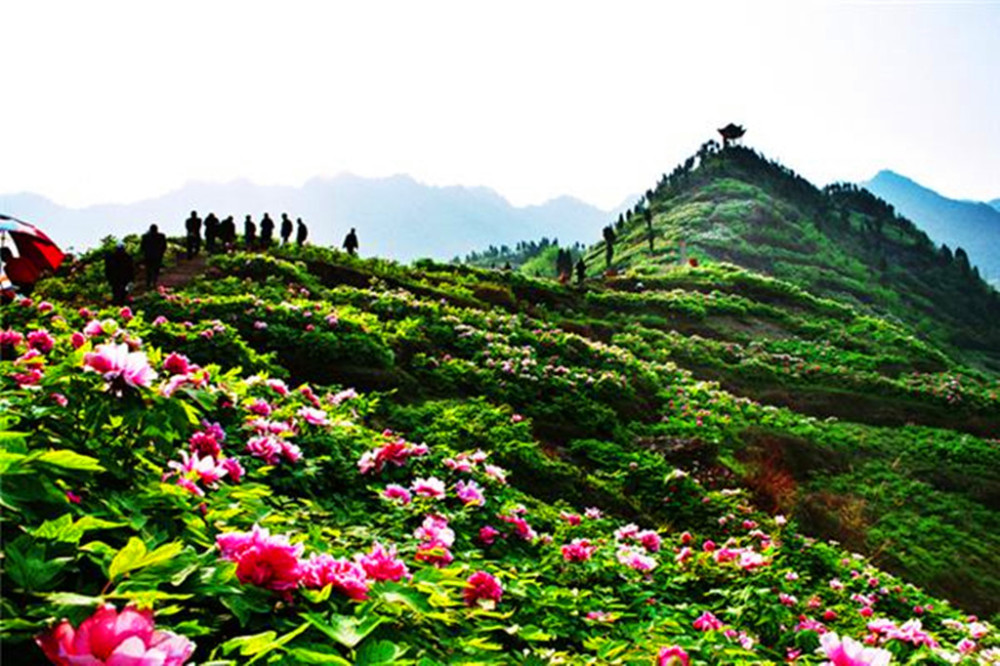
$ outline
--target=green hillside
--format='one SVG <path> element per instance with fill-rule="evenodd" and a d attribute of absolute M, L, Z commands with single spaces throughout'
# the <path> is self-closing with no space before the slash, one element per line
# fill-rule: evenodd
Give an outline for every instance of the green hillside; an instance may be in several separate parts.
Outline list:
<path fill-rule="evenodd" d="M 641 216 L 622 224 L 614 278 L 596 277 L 604 248 L 591 249 L 591 278 L 581 287 L 519 273 L 426 262 L 408 266 L 311 247 L 215 256 L 195 279 L 164 291 L 138 294 L 126 311 L 104 305 L 99 255 L 86 255 L 27 299 L 4 307 L 0 343 L 0 457 L 3 557 L 0 649 L 5 663 L 40 663 L 66 645 L 66 627 L 50 633 L 60 617 L 77 627 L 103 603 L 152 608 L 157 627 L 184 636 L 170 644 L 178 665 L 196 643 L 191 663 L 387 664 L 516 663 L 670 664 L 683 662 L 733 664 L 823 663 L 840 637 L 863 640 L 901 664 L 996 663 L 1000 638 L 987 620 L 1000 610 L 1000 383 L 991 371 L 990 332 L 975 330 L 976 313 L 943 302 L 967 277 L 950 262 L 907 282 L 902 267 L 934 254 L 903 222 L 877 221 L 862 192 L 821 192 L 742 149 L 729 155 L 707 152 L 649 193 L 656 237 L 650 254 Z M 669 242 L 683 237 L 699 265 L 676 266 Z M 868 282 L 870 260 L 886 255 L 885 281 Z M 828 202 L 830 217 L 814 217 L 804 201 Z M 823 232 L 851 204 L 843 229 Z"/>
<path fill-rule="evenodd" d="M 621 228 L 614 266 L 634 269 L 639 275 L 656 274 L 675 259 L 679 241 L 685 241 L 692 255 L 731 263 L 793 283 L 818 296 L 830 298 L 908 325 L 915 333 L 942 346 L 944 350 L 966 364 L 995 371 L 1000 370 L 1000 295 L 980 278 L 964 255 L 938 249 L 913 223 L 897 215 L 891 206 L 853 185 L 832 185 L 821 191 L 790 170 L 740 145 L 721 150 L 711 141 L 693 157 L 660 180 Z M 596 269 L 605 267 L 603 243 L 590 251 L 587 262 Z M 654 250 L 649 250 L 647 229 L 642 210 L 651 210 Z"/>

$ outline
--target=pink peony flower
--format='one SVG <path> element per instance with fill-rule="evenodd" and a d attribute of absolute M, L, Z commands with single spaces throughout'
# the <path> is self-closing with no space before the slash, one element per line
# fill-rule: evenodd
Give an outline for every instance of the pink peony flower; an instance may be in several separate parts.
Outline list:
<path fill-rule="evenodd" d="M 620 563 L 635 570 L 644 572 L 653 570 L 657 565 L 656 560 L 638 549 L 630 546 L 621 546 L 617 552 L 616 557 Z"/>
<path fill-rule="evenodd" d="M 281 441 L 274 437 L 269 436 L 260 436 L 249 439 L 246 445 L 245 450 L 253 456 L 264 460 L 267 464 L 272 465 L 277 464 L 280 460 L 283 450 Z"/>
<path fill-rule="evenodd" d="M 496 516 L 504 522 L 513 525 L 515 533 L 523 539 L 527 541 L 533 541 L 537 536 L 536 532 L 519 513 L 513 511 L 509 514 Z"/>
<path fill-rule="evenodd" d="M 49 397 L 61 407 L 66 407 L 69 402 L 67 397 L 61 393 L 55 392 L 51 393 Z"/>
<path fill-rule="evenodd" d="M 300 545 L 291 545 L 285 535 L 271 536 L 268 530 L 255 525 L 249 533 L 229 532 L 218 535 L 216 539 L 222 558 L 238 563 L 236 573 L 239 581 L 278 591 L 288 591 L 297 587 L 302 573 L 299 559 L 304 548 Z"/>
<path fill-rule="evenodd" d="M 247 409 L 252 413 L 265 418 L 271 415 L 273 410 L 271 406 L 267 401 L 260 399 L 255 399 L 248 405 Z"/>
<path fill-rule="evenodd" d="M 359 564 L 343 558 L 337 559 L 327 554 L 312 554 L 309 559 L 300 563 L 301 569 L 301 581 L 304 587 L 318 589 L 331 585 L 333 589 L 341 592 L 352 599 L 362 601 L 367 599 L 368 589 L 368 579 L 364 568 Z"/>
<path fill-rule="evenodd" d="M 425 479 L 419 478 L 412 483 L 411 489 L 416 495 L 436 499 L 440 499 L 445 497 L 445 486 L 443 482 L 435 477 Z"/>
<path fill-rule="evenodd" d="M 45 329 L 33 330 L 27 334 L 27 341 L 29 348 L 37 350 L 44 354 L 52 350 L 56 341 L 51 334 Z"/>
<path fill-rule="evenodd" d="M 393 438 L 391 433 L 387 432 L 383 434 L 392 440 L 378 448 L 367 451 L 358 462 L 359 469 L 362 474 L 366 474 L 371 471 L 379 473 L 388 462 L 398 467 L 403 466 L 410 457 L 419 457 L 429 454 L 429 449 L 425 444 L 417 445 L 407 442 L 401 438 Z"/>
<path fill-rule="evenodd" d="M 476 571 L 467 580 L 467 585 L 463 591 L 463 595 L 466 605 L 471 606 L 481 605 L 488 608 L 492 608 L 501 600 L 503 591 L 500 583 L 494 576 L 484 571 Z"/>
<path fill-rule="evenodd" d="M 570 562 L 585 562 L 591 558 L 597 547 L 589 542 L 589 540 L 577 538 L 572 540 L 569 544 L 564 544 L 561 548 L 562 555 L 565 561 Z"/>
<path fill-rule="evenodd" d="M 463 502 L 465 506 L 474 505 L 484 505 L 485 499 L 482 488 L 476 482 L 471 480 L 467 482 L 460 480 L 455 487 L 457 497 Z"/>
<path fill-rule="evenodd" d="M 127 606 L 120 614 L 111 603 L 101 606 L 76 629 L 66 620 L 36 638 L 36 642 L 53 664 L 61 666 L 180 666 L 188 660 L 195 648 L 194 643 L 182 636 L 166 631 L 155 630 L 152 610 L 138 611 L 134 606 Z"/>
<path fill-rule="evenodd" d="M 681 647 L 675 645 L 661 648 L 658 655 L 657 666 L 690 666 L 690 658 L 687 652 Z"/>
<path fill-rule="evenodd" d="M 560 518 L 572 526 L 576 526 L 581 524 L 582 519 L 579 514 L 572 513 L 564 511 L 560 511 Z"/>
<path fill-rule="evenodd" d="M 310 424 L 316 426 L 325 426 L 329 424 L 327 414 L 324 410 L 306 407 L 302 407 L 297 412 L 298 416 Z"/>
<path fill-rule="evenodd" d="M 358 397 L 357 392 L 352 388 L 350 388 L 329 396 L 328 401 L 335 406 L 338 406 L 345 401 L 354 399 Z"/>
<path fill-rule="evenodd" d="M 84 370 L 97 372 L 111 384 L 123 384 L 134 387 L 148 387 L 153 379 L 157 376 L 149 364 L 146 355 L 141 352 L 130 352 L 126 344 L 103 344 L 97 346 L 94 352 L 84 354 Z"/>
<path fill-rule="evenodd" d="M 658 552 L 661 547 L 661 537 L 654 531 L 650 530 L 646 530 L 638 533 L 636 536 L 642 546 L 649 552 Z"/>
<path fill-rule="evenodd" d="M 382 493 L 383 498 L 393 501 L 398 501 L 400 504 L 405 505 L 410 503 L 412 498 L 409 490 L 402 486 L 397 484 L 388 484 Z"/>
<path fill-rule="evenodd" d="M 80 331 L 76 331 L 72 333 L 70 340 L 71 344 L 74 349 L 78 349 L 82 347 L 86 342 L 86 337 Z"/>
<path fill-rule="evenodd" d="M 119 312 L 119 316 L 123 321 L 127 322 L 131 320 L 134 316 L 132 310 L 127 306 L 123 306 Z"/>
<path fill-rule="evenodd" d="M 52 303 L 48 301 L 43 301 L 37 305 L 39 312 L 44 313 L 52 311 L 54 307 Z"/>
<path fill-rule="evenodd" d="M 420 527 L 414 532 L 414 536 L 418 539 L 429 542 L 439 542 L 450 548 L 453 545 L 455 537 L 455 532 L 448 527 L 448 520 L 442 516 L 436 515 L 427 515 L 425 519 Z"/>
<path fill-rule="evenodd" d="M 241 479 L 245 474 L 245 470 L 237 458 L 225 458 L 220 461 L 220 465 L 224 468 L 230 480 L 234 483 L 239 483 Z"/>
<path fill-rule="evenodd" d="M 191 370 L 191 363 L 187 357 L 183 355 L 171 352 L 163 362 L 163 369 L 168 373 L 172 375 L 185 375 Z"/>
<path fill-rule="evenodd" d="M 824 634 L 820 637 L 821 649 L 825 655 L 829 659 L 828 666 L 888 666 L 891 659 L 891 653 L 886 650 L 875 648 L 866 648 L 856 641 L 846 636 L 842 639 L 834 632 Z"/>
<path fill-rule="evenodd" d="M 271 389 L 283 397 L 288 395 L 289 391 L 287 384 L 282 379 L 269 379 L 264 383 Z"/>
<path fill-rule="evenodd" d="M 705 611 L 693 622 L 693 627 L 701 631 L 718 630 L 723 627 L 723 623 L 709 611 Z"/>
<path fill-rule="evenodd" d="M 376 581 L 398 581 L 404 578 L 409 578 L 410 574 L 404 561 L 397 556 L 396 547 L 391 545 L 388 550 L 379 543 L 375 542 L 369 554 L 357 554 L 354 559 L 362 567 L 369 578 Z"/>
<path fill-rule="evenodd" d="M 69 490 L 65 492 L 66 499 L 70 502 L 74 504 L 79 504 L 82 502 L 82 498 L 77 494 Z"/>
<path fill-rule="evenodd" d="M 485 545 L 492 545 L 497 537 L 501 534 L 497 529 L 489 525 L 486 525 L 479 530 L 478 536 L 480 541 Z"/>
<path fill-rule="evenodd" d="M 594 507 L 590 507 L 585 510 L 584 515 L 587 519 L 596 520 L 602 518 L 602 513 L 599 508 Z"/>
<path fill-rule="evenodd" d="M 506 485 L 507 481 L 507 471 L 498 466 L 490 464 L 485 464 L 483 469 L 486 476 L 502 485 Z"/>

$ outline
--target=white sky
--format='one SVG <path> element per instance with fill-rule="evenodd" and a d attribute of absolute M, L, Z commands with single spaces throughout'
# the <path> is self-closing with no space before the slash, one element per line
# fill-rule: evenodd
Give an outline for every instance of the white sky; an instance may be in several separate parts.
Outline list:
<path fill-rule="evenodd" d="M 430 184 L 488 185 L 520 205 L 567 193 L 607 208 L 646 188 L 730 120 L 747 126 L 746 142 L 818 183 L 869 178 L 880 168 L 892 168 L 952 197 L 985 199 L 1000 197 L 1000 2 L 627 2 L 460 1 L 454 2 L 160 2 L 26 2 L 0 0 L 3 57 L 0 61 L 0 192 L 35 191 L 66 205 L 131 201 L 167 192 L 190 180 L 225 181 L 244 177 L 261 184 L 299 184 L 312 177 L 350 171 L 367 177 L 406 173 Z"/>

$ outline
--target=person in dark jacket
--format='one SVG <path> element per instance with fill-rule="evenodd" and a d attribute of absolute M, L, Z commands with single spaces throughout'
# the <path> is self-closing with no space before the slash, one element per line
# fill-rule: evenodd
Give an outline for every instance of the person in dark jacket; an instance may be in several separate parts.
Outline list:
<path fill-rule="evenodd" d="M 356 255 L 359 247 L 358 239 L 356 233 L 355 228 L 351 228 L 350 232 L 347 235 L 343 243 L 343 248 L 352 256 Z"/>
<path fill-rule="evenodd" d="M 245 247 L 247 250 L 251 250 L 255 247 L 256 239 L 256 226 L 249 214 L 245 216 L 244 227 L 244 237 Z"/>
<path fill-rule="evenodd" d="M 202 221 L 198 216 L 196 211 L 192 211 L 190 216 L 185 223 L 185 227 L 187 232 L 186 239 L 187 259 L 190 260 L 200 252 Z"/>
<path fill-rule="evenodd" d="M 304 222 L 303 222 L 301 218 L 297 218 L 296 223 L 297 223 L 296 240 L 298 247 L 304 245 L 308 237 L 308 229 Z"/>
<path fill-rule="evenodd" d="M 236 228 L 233 216 L 229 215 L 220 224 L 219 231 L 220 238 L 226 251 L 230 251 L 235 243 L 236 237 Z"/>
<path fill-rule="evenodd" d="M 215 251 L 216 242 L 219 236 L 219 228 L 220 222 L 214 213 L 209 213 L 204 220 L 205 238 L 206 253 L 213 254 Z"/>
<path fill-rule="evenodd" d="M 578 286 L 584 283 L 586 276 L 586 265 L 583 258 L 581 256 L 575 266 L 577 281 Z"/>
<path fill-rule="evenodd" d="M 142 236 L 140 248 L 144 260 L 146 271 L 146 287 L 151 288 L 156 286 L 167 247 L 166 237 L 163 233 L 159 232 L 156 224 L 152 224 L 146 234 Z"/>
<path fill-rule="evenodd" d="M 266 250 L 270 245 L 273 238 L 275 225 L 274 221 L 270 218 L 268 213 L 265 213 L 260 226 L 260 239 L 262 248 Z"/>
<path fill-rule="evenodd" d="M 287 215 L 287 213 L 282 213 L 281 227 L 280 234 L 281 232 L 282 245 L 288 245 L 293 229 L 293 223 Z"/>
<path fill-rule="evenodd" d="M 112 292 L 112 300 L 114 305 L 124 305 L 129 284 L 134 281 L 135 272 L 133 260 L 126 250 L 123 244 L 119 242 L 114 250 L 105 254 L 104 267 L 105 276 L 111 286 Z"/>

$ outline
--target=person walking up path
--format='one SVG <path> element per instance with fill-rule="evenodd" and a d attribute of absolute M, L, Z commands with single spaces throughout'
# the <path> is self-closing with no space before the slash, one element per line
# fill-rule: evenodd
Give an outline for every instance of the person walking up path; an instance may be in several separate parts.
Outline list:
<path fill-rule="evenodd" d="M 156 224 L 151 224 L 147 233 L 142 236 L 140 248 L 144 260 L 146 272 L 146 287 L 151 288 L 156 286 L 162 266 L 167 247 L 167 240 L 165 234 L 159 232 Z"/>

